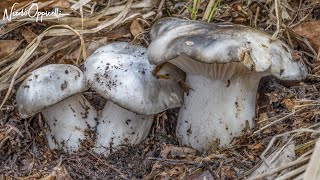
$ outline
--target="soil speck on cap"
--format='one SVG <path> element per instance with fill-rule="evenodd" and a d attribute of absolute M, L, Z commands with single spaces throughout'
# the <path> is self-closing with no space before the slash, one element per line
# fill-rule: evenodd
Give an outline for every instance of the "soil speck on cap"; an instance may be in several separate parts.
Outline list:
<path fill-rule="evenodd" d="M 68 87 L 68 83 L 69 82 L 65 81 L 64 82 L 61 86 L 61 90 L 63 91 L 64 90 Z"/>

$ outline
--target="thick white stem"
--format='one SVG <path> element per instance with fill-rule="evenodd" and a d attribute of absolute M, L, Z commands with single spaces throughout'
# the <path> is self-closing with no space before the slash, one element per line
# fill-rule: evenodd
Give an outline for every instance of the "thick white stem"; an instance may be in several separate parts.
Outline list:
<path fill-rule="evenodd" d="M 42 111 L 42 113 L 49 127 L 49 130 L 47 134 L 47 138 L 51 149 L 59 148 L 63 148 L 66 152 L 72 152 L 78 150 L 80 146 L 81 141 L 86 140 L 85 131 L 90 130 L 94 130 L 95 126 L 96 126 L 97 112 L 90 104 L 81 94 L 77 94 L 66 99 Z"/>
<path fill-rule="evenodd" d="M 253 123 L 253 118 L 255 114 L 256 93 L 261 76 L 256 74 L 249 73 L 247 74 L 240 74 L 234 75 L 231 79 L 217 80 L 212 80 L 200 75 L 187 74 L 186 83 L 191 86 L 190 92 L 189 96 L 185 95 L 183 108 L 181 106 L 177 127 L 177 134 L 184 145 L 190 146 L 200 151 L 208 151 L 208 150 L 223 146 L 228 146 L 234 137 L 238 137 L 247 124 L 252 127 Z"/>
<path fill-rule="evenodd" d="M 124 144 L 129 144 L 133 145 L 142 142 L 147 136 L 151 127 L 153 120 L 154 115 L 137 115 L 137 114 L 122 108 L 111 101 L 108 101 L 101 113 L 101 115 L 99 119 L 99 123 L 97 127 L 97 137 L 96 146 L 94 150 L 97 153 L 101 153 L 105 155 L 109 155 L 112 149 L 116 149 L 119 145 Z"/>

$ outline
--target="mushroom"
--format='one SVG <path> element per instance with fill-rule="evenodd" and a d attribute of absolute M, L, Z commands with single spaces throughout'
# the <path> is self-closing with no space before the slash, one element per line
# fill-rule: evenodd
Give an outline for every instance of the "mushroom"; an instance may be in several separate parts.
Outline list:
<path fill-rule="evenodd" d="M 49 131 L 46 133 L 50 149 L 61 148 L 68 152 L 72 152 L 79 149 L 81 141 L 86 140 L 85 131 L 94 129 L 96 125 L 97 112 L 81 94 L 85 89 L 85 82 L 83 74 L 77 67 L 71 65 L 59 64 L 52 64 L 40 68 L 33 71 L 30 76 L 25 79 L 18 89 L 16 98 L 19 112 L 22 118 L 27 118 L 41 112 L 49 127 Z"/>
<path fill-rule="evenodd" d="M 150 33 L 152 41 L 148 50 L 148 57 L 151 64 L 159 65 L 168 62 L 173 64 L 186 72 L 186 84 L 190 87 L 189 94 L 184 96 L 184 104 L 179 113 L 177 128 L 177 135 L 181 140 L 182 144 L 191 146 L 200 151 L 206 151 L 223 146 L 229 146 L 233 138 L 239 136 L 243 129 L 253 126 L 253 119 L 255 112 L 256 93 L 260 79 L 264 76 L 273 75 L 282 80 L 301 80 L 307 75 L 305 66 L 298 62 L 292 59 L 290 47 L 280 40 L 272 41 L 270 35 L 258 30 L 239 25 L 224 25 L 171 18 L 162 18 L 153 25 Z"/>
<path fill-rule="evenodd" d="M 140 143 L 147 136 L 153 121 L 153 115 L 171 108 L 180 107 L 183 101 L 183 93 L 176 81 L 184 80 L 185 74 L 180 70 L 172 65 L 165 66 L 161 71 L 168 79 L 154 77 L 151 71 L 156 67 L 148 63 L 147 56 L 147 51 L 144 47 L 122 42 L 114 42 L 98 49 L 86 60 L 84 73 L 88 83 L 93 89 L 107 100 L 107 103 L 99 116 L 99 120 L 97 128 L 97 144 L 94 152 L 108 155 L 112 149 L 117 147 L 122 144 L 130 144 L 132 145 Z"/>

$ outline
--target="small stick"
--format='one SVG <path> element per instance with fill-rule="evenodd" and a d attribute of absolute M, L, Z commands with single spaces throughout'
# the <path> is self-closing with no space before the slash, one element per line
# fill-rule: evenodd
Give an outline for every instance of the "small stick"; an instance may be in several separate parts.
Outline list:
<path fill-rule="evenodd" d="M 254 27 L 257 27 L 257 23 L 259 15 L 260 10 L 260 6 L 257 6 L 256 11 L 254 22 Z"/>
<path fill-rule="evenodd" d="M 251 137 L 259 133 L 269 127 L 277 123 L 287 119 L 292 116 L 296 113 L 300 112 L 305 109 L 307 108 L 302 108 L 285 116 L 265 126 L 254 132 L 251 136 Z"/>
<path fill-rule="evenodd" d="M 165 158 L 160 158 L 150 157 L 147 159 L 151 160 L 155 160 L 163 162 L 167 162 L 173 164 L 189 164 L 193 165 L 198 164 L 200 163 L 188 161 L 182 160 L 169 159 Z"/>

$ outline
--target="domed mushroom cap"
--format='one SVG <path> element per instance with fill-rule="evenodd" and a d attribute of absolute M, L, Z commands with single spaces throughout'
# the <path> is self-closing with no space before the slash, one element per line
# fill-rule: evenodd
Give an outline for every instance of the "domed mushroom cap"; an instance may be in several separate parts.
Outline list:
<path fill-rule="evenodd" d="M 144 47 L 122 42 L 115 42 L 100 48 L 86 60 L 84 73 L 87 81 L 97 92 L 105 98 L 110 100 L 122 107 L 138 114 L 155 114 L 170 108 L 181 106 L 183 101 L 183 93 L 177 82 L 179 80 L 183 80 L 185 76 L 183 72 L 171 64 L 166 67 L 166 74 L 170 74 L 168 79 L 158 79 L 152 75 L 152 71 L 155 67 L 154 65 L 150 65 L 147 59 L 147 51 Z"/>
<path fill-rule="evenodd" d="M 19 112 L 22 117 L 25 118 L 29 117 L 41 111 L 45 108 L 57 103 L 73 95 L 85 91 L 85 82 L 83 74 L 80 69 L 76 67 L 71 65 L 61 64 L 51 64 L 35 70 L 31 74 L 20 86 L 17 92 L 17 103 Z"/>
<path fill-rule="evenodd" d="M 252 28 L 239 25 L 222 25 L 196 21 L 185 20 L 174 18 L 163 18 L 158 21 L 152 26 L 151 33 L 152 42 L 149 47 L 148 52 L 149 60 L 151 64 L 160 64 L 171 60 L 177 58 L 182 55 L 192 58 L 193 60 L 208 64 L 217 63 L 224 63 L 239 62 L 250 71 L 263 72 L 268 71 L 280 79 L 287 80 L 302 79 L 306 77 L 306 69 L 301 63 L 292 61 L 291 50 L 286 44 L 279 40 L 271 41 L 271 36 L 261 31 Z"/>

